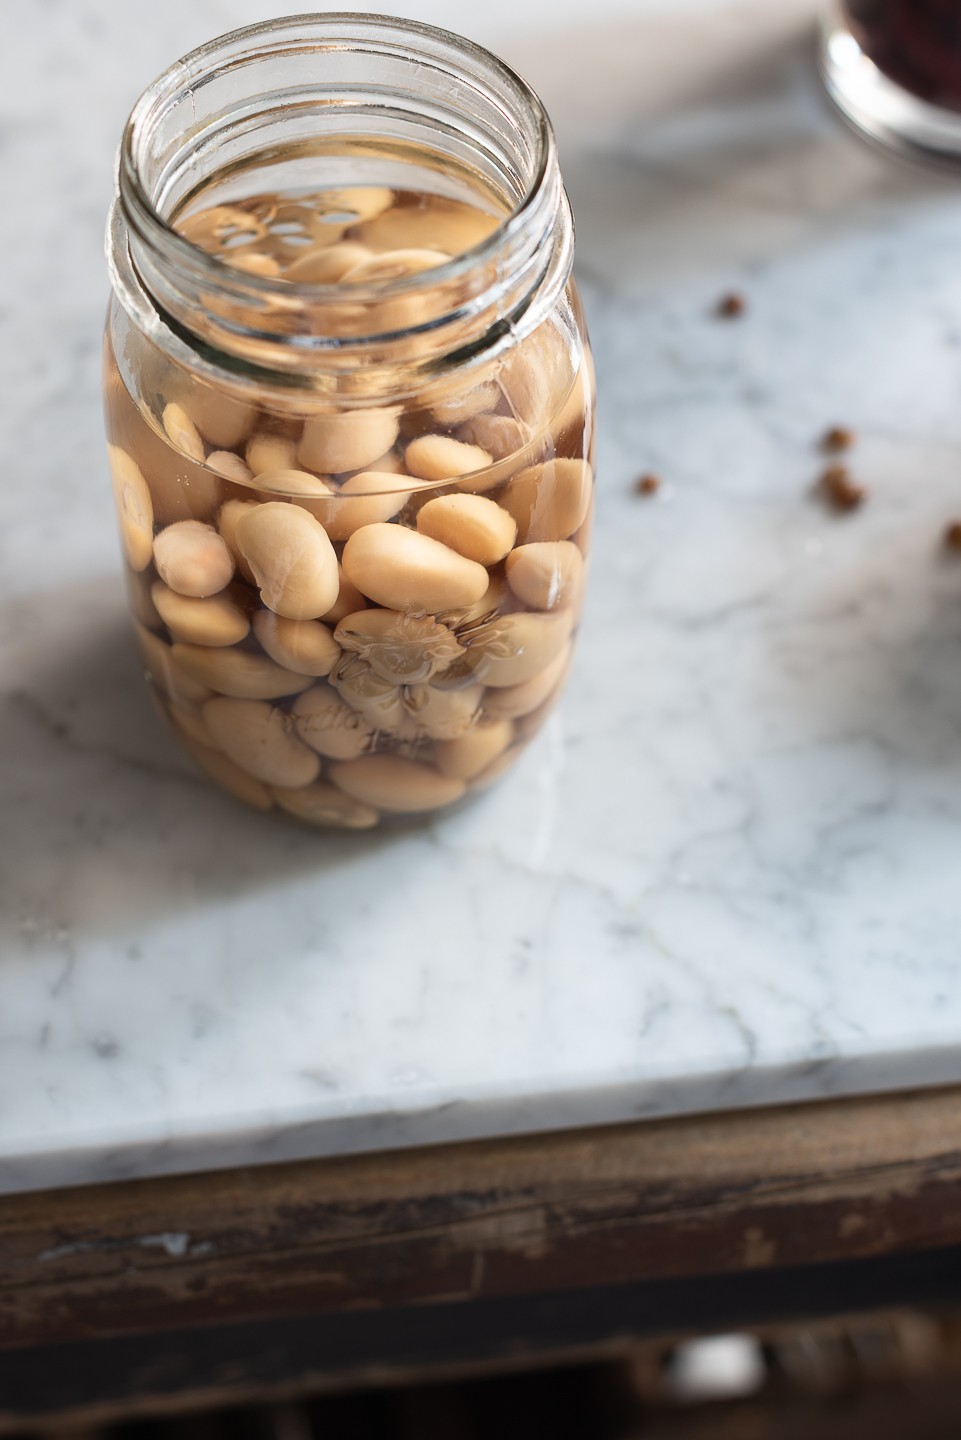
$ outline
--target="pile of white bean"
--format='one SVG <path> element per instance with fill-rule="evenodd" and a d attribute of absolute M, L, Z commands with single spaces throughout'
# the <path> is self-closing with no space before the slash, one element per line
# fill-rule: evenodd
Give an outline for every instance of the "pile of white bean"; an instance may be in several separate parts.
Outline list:
<path fill-rule="evenodd" d="M 552 366 L 559 347 L 544 330 L 497 373 L 422 410 L 344 409 L 293 421 L 195 384 L 184 384 L 158 409 L 162 436 L 133 401 L 114 367 L 108 375 L 110 462 L 135 615 L 147 672 L 181 743 L 211 776 L 235 795 L 262 810 L 277 806 L 308 823 L 367 829 L 387 815 L 428 813 L 497 778 L 539 726 L 563 682 L 581 602 L 592 493 L 589 359 L 556 410 Z"/>

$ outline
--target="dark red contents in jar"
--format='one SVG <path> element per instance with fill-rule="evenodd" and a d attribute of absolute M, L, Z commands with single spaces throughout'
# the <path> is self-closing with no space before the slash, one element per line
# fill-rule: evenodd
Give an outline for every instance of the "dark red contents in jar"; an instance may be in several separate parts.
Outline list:
<path fill-rule="evenodd" d="M 891 80 L 925 101 L 954 110 L 961 110 L 961 4 L 956 0 L 849 0 L 846 7 L 852 30 L 862 49 Z"/>

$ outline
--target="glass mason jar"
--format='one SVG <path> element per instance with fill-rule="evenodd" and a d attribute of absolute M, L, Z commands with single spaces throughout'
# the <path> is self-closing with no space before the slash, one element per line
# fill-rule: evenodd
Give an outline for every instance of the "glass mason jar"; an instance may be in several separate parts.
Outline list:
<path fill-rule="evenodd" d="M 530 88 L 490 53 L 441 30 L 381 17 L 331 14 L 279 20 L 225 35 L 175 63 L 138 100 L 123 136 L 107 245 L 113 288 L 106 335 L 105 383 L 109 455 L 133 614 L 150 687 L 179 742 L 216 782 L 259 809 L 277 807 L 310 824 L 368 828 L 391 816 L 430 813 L 499 777 L 539 728 L 564 682 L 582 600 L 592 503 L 593 375 L 580 305 L 571 278 L 573 227 L 548 117 Z"/>
<path fill-rule="evenodd" d="M 952 0 L 829 0 L 822 23 L 820 60 L 827 90 L 846 117 L 866 136 L 904 154 L 955 165 L 961 162 L 961 8 Z"/>

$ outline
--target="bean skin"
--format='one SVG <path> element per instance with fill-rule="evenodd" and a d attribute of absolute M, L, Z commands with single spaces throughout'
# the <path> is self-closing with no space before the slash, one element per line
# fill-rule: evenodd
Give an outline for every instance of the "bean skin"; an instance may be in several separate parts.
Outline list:
<path fill-rule="evenodd" d="M 473 604 L 487 591 L 489 579 L 486 569 L 427 536 L 397 525 L 376 522 L 354 533 L 345 545 L 342 562 L 346 574 L 361 592 L 380 605 L 397 610 L 408 609 L 435 612 Z"/>
<path fill-rule="evenodd" d="M 236 526 L 237 545 L 254 574 L 264 603 L 279 615 L 296 620 L 317 618 L 329 611 L 337 600 L 340 587 L 336 553 L 322 525 L 300 506 L 281 502 L 267 502 L 240 516 Z"/>

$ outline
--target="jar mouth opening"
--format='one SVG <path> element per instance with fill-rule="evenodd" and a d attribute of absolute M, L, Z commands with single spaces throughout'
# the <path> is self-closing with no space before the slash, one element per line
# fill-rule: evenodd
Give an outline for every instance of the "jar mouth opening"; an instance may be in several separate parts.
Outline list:
<path fill-rule="evenodd" d="M 253 296 L 321 304 L 348 298 L 362 306 L 409 295 L 455 281 L 482 266 L 495 264 L 504 251 L 522 243 L 524 235 L 537 220 L 556 169 L 556 150 L 551 124 L 536 93 L 517 73 L 486 48 L 440 27 L 368 13 L 330 12 L 287 16 L 230 31 L 203 44 L 173 63 L 139 96 L 124 130 L 117 161 L 117 186 L 120 208 L 128 227 L 154 252 L 188 271 L 195 280 L 242 301 Z M 505 100 L 514 102 L 512 122 L 522 113 L 527 119 L 532 162 L 520 193 L 494 229 L 477 243 L 433 267 L 412 274 L 366 283 L 322 283 L 253 274 L 210 254 L 176 230 L 165 216 L 163 201 L 145 178 L 152 143 L 166 113 L 206 83 L 213 68 L 228 65 L 234 69 L 273 57 L 282 58 L 298 50 L 333 54 L 357 43 L 395 50 L 416 63 L 438 65 L 460 62 L 477 66 L 505 92 Z"/>

